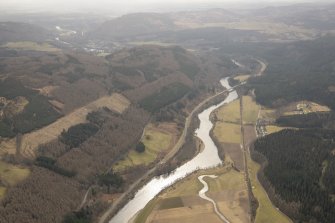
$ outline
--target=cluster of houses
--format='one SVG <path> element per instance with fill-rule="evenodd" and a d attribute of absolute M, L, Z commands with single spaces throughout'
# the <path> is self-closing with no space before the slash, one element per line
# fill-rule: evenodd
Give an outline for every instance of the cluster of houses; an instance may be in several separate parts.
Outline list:
<path fill-rule="evenodd" d="M 256 131 L 257 137 L 265 137 L 263 136 L 267 135 L 266 125 L 268 124 L 266 120 L 262 119 L 258 119 L 256 123 Z"/>

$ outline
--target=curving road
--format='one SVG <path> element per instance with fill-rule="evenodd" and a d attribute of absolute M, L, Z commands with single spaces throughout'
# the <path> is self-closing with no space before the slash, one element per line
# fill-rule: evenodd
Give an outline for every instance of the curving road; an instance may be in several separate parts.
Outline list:
<path fill-rule="evenodd" d="M 255 59 L 257 62 L 261 64 L 261 67 L 258 73 L 256 74 L 255 75 L 255 76 L 259 76 L 263 75 L 263 74 L 267 67 L 267 64 L 264 62 L 258 59 Z"/>
<path fill-rule="evenodd" d="M 207 196 L 206 193 L 207 191 L 208 193 L 209 188 L 207 183 L 203 178 L 207 177 L 212 178 L 217 178 L 217 176 L 213 175 L 202 175 L 198 177 L 198 179 L 204 186 L 199 192 L 199 197 L 212 203 L 214 208 L 215 213 L 216 213 L 221 220 L 226 223 L 230 223 L 228 219 L 218 210 L 216 202 L 212 199 Z"/>

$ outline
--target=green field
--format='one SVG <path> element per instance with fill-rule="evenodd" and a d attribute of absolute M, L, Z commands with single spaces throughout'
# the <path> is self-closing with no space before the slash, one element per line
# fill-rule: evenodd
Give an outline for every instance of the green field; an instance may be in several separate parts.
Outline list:
<path fill-rule="evenodd" d="M 272 109 L 268 109 L 263 107 L 262 109 L 261 107 L 260 116 L 262 118 L 272 118 L 272 119 L 276 118 L 276 110 Z"/>
<path fill-rule="evenodd" d="M 158 199 L 154 199 L 152 200 L 139 212 L 134 221 L 134 223 L 145 223 L 146 221 L 146 220 L 153 210 L 158 203 L 159 200 Z"/>
<path fill-rule="evenodd" d="M 4 185 L 14 186 L 29 176 L 30 172 L 30 170 L 28 169 L 12 165 L 2 161 L 0 161 L 0 176 L 1 180 L 6 184 Z M 0 199 L 5 195 L 7 188 L 2 186 L 0 186 Z"/>
<path fill-rule="evenodd" d="M 183 181 L 176 184 L 171 187 L 167 192 L 167 196 L 170 197 L 187 196 L 196 195 L 203 186 L 202 185 L 198 180 L 196 176 L 191 177 L 193 178 L 188 177 L 183 180 Z"/>
<path fill-rule="evenodd" d="M 234 190 L 245 189 L 246 185 L 244 181 L 244 174 L 240 172 L 238 172 L 234 170 L 231 170 L 221 175 L 217 175 L 220 177 L 216 178 L 206 178 L 206 182 L 207 181 L 209 186 L 210 192 L 217 192 L 225 190 Z"/>
<path fill-rule="evenodd" d="M 6 187 L 4 187 L 0 186 L 0 201 L 2 199 L 6 192 Z"/>
<path fill-rule="evenodd" d="M 29 169 L 27 169 L 19 167 L 0 161 L 0 173 L 1 179 L 7 183 L 11 186 L 13 186 L 15 185 L 26 178 L 30 173 Z"/>
<path fill-rule="evenodd" d="M 258 117 L 258 113 L 260 109 L 260 106 L 256 104 L 256 103 L 251 96 L 243 96 L 243 120 L 245 124 L 252 124 L 256 123 Z"/>
<path fill-rule="evenodd" d="M 239 75 L 235 77 L 234 78 L 234 79 L 239 81 L 242 82 L 248 80 L 250 77 L 250 75 Z"/>
<path fill-rule="evenodd" d="M 286 216 L 276 209 L 272 204 L 266 192 L 262 186 L 259 182 L 257 178 L 257 173 L 260 169 L 260 165 L 257 163 L 253 161 L 248 156 L 248 161 L 249 175 L 252 187 L 252 190 L 254 195 L 258 201 L 259 202 L 259 206 L 257 210 L 256 215 L 255 223 L 291 223 L 291 220 Z"/>
<path fill-rule="evenodd" d="M 185 212 L 185 207 L 194 208 L 187 202 L 191 200 L 198 199 L 198 193 L 203 187 L 202 183 L 198 180 L 198 176 L 205 175 L 215 175 L 219 177 L 215 178 L 203 178 L 209 185 L 209 193 L 219 193 L 222 191 L 230 191 L 230 195 L 228 195 L 230 201 L 227 201 L 226 207 L 228 207 L 231 200 L 241 192 L 246 190 L 246 185 L 244 179 L 244 174 L 231 169 L 221 168 L 202 170 L 185 178 L 181 181 L 172 186 L 167 189 L 154 199 L 149 202 L 144 209 L 140 212 L 136 218 L 135 223 L 145 223 L 152 212 L 154 216 L 159 215 L 168 215 L 170 212 L 163 212 L 168 209 L 181 210 L 180 215 L 175 218 L 181 221 Z M 236 210 L 240 210 L 240 207 L 235 207 L 230 210 L 223 209 L 226 211 L 233 211 L 240 214 L 242 213 Z M 197 207 L 198 211 L 203 211 L 205 207 L 201 208 Z M 220 200 L 221 204 L 226 201 Z M 246 200 L 241 202 L 248 202 L 247 198 Z M 222 205 L 220 208 L 224 208 Z"/>
<path fill-rule="evenodd" d="M 214 128 L 214 135 L 220 142 L 225 143 L 235 143 L 240 144 L 241 140 L 241 134 L 240 125 L 226 122 L 217 122 Z"/>
<path fill-rule="evenodd" d="M 270 134 L 278 132 L 286 128 L 276 126 L 274 125 L 267 125 L 266 128 L 268 134 Z"/>
<path fill-rule="evenodd" d="M 240 119 L 240 104 L 239 100 L 235 100 L 235 101 L 231 103 L 228 105 L 221 107 L 217 112 L 217 118 L 221 121 L 232 123 L 238 123 L 239 125 Z M 255 123 L 258 117 L 258 113 L 260 108 L 260 106 L 256 104 L 256 103 L 251 96 L 243 96 L 243 120 L 245 124 L 251 124 Z"/>
<path fill-rule="evenodd" d="M 292 222 L 283 214 L 275 209 L 267 195 L 266 192 L 257 179 L 256 174 L 260 167 L 257 163 L 253 161 L 248 156 L 248 163 L 251 182 L 254 194 L 259 203 L 259 207 L 257 210 L 255 223 L 283 223 Z M 241 132 L 239 123 L 237 124 L 230 124 L 232 123 L 236 123 L 240 120 L 239 103 L 239 99 L 234 102 L 218 110 L 218 117 L 220 121 L 216 123 L 214 130 L 214 135 L 220 142 L 231 143 L 240 143 Z M 208 179 L 209 187 L 211 191 L 230 190 L 237 188 L 242 188 L 245 186 L 244 181 L 244 175 L 235 171 L 231 171 L 215 179 Z M 256 104 L 251 96 L 243 96 L 243 122 L 247 124 L 255 124 L 257 119 L 260 106 Z M 274 115 L 274 110 L 263 110 L 262 112 L 264 116 L 269 117 Z M 278 127 L 274 126 L 268 126 L 268 130 L 269 132 L 282 130 Z M 222 120 L 226 122 L 219 122 Z"/>
<path fill-rule="evenodd" d="M 228 105 L 223 106 L 217 110 L 217 118 L 220 120 L 218 121 L 223 121 L 233 123 L 239 123 L 240 121 L 240 104 L 239 100 L 235 100 L 235 101 L 231 103 Z"/>
<path fill-rule="evenodd" d="M 165 209 L 169 209 L 174 208 L 183 207 L 184 205 L 182 200 L 181 197 L 172 197 L 165 199 L 161 201 L 159 209 L 161 210 Z"/>
<path fill-rule="evenodd" d="M 154 129 L 148 128 L 145 133 L 141 141 L 143 142 L 146 148 L 144 153 L 139 153 L 135 150 L 131 150 L 126 157 L 126 158 L 116 163 L 113 167 L 114 171 L 121 171 L 126 168 L 135 166 L 140 165 L 147 165 L 153 162 L 161 152 L 165 152 L 168 148 L 173 137 L 167 133 Z"/>

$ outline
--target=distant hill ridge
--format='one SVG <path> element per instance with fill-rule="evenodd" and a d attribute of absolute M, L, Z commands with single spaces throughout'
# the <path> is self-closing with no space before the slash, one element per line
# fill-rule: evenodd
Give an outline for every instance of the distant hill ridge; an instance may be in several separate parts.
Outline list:
<path fill-rule="evenodd" d="M 228 22 L 237 21 L 241 16 L 223 9 L 210 9 L 212 10 L 200 11 L 192 11 L 169 13 L 137 13 L 125 15 L 112 20 L 106 21 L 97 28 L 93 30 L 89 33 L 89 36 L 104 39 L 128 37 L 139 35 L 150 34 L 167 31 L 181 30 L 187 28 L 192 28 L 196 24 L 201 27 L 203 25 L 222 22 Z"/>
<path fill-rule="evenodd" d="M 26 23 L 12 22 L 0 22 L 0 44 L 3 43 L 11 41 L 11 42 L 20 41 L 26 41 L 43 42 L 47 40 L 52 38 L 52 34 L 47 30 L 41 27 L 34 25 Z"/>

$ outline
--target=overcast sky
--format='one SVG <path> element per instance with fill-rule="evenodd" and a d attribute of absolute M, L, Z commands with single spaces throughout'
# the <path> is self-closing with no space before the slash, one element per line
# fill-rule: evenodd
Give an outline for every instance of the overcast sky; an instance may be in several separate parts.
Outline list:
<path fill-rule="evenodd" d="M 252 4 L 259 3 L 266 5 L 272 3 L 289 4 L 299 2 L 320 2 L 317 0 L 0 0 L 0 9 L 7 12 L 18 11 L 30 11 L 28 12 L 42 11 L 79 12 L 119 12 L 120 14 L 138 11 L 165 11 L 183 9 L 205 8 L 220 7 L 224 7 L 228 8 L 239 4 L 246 7 Z"/>

